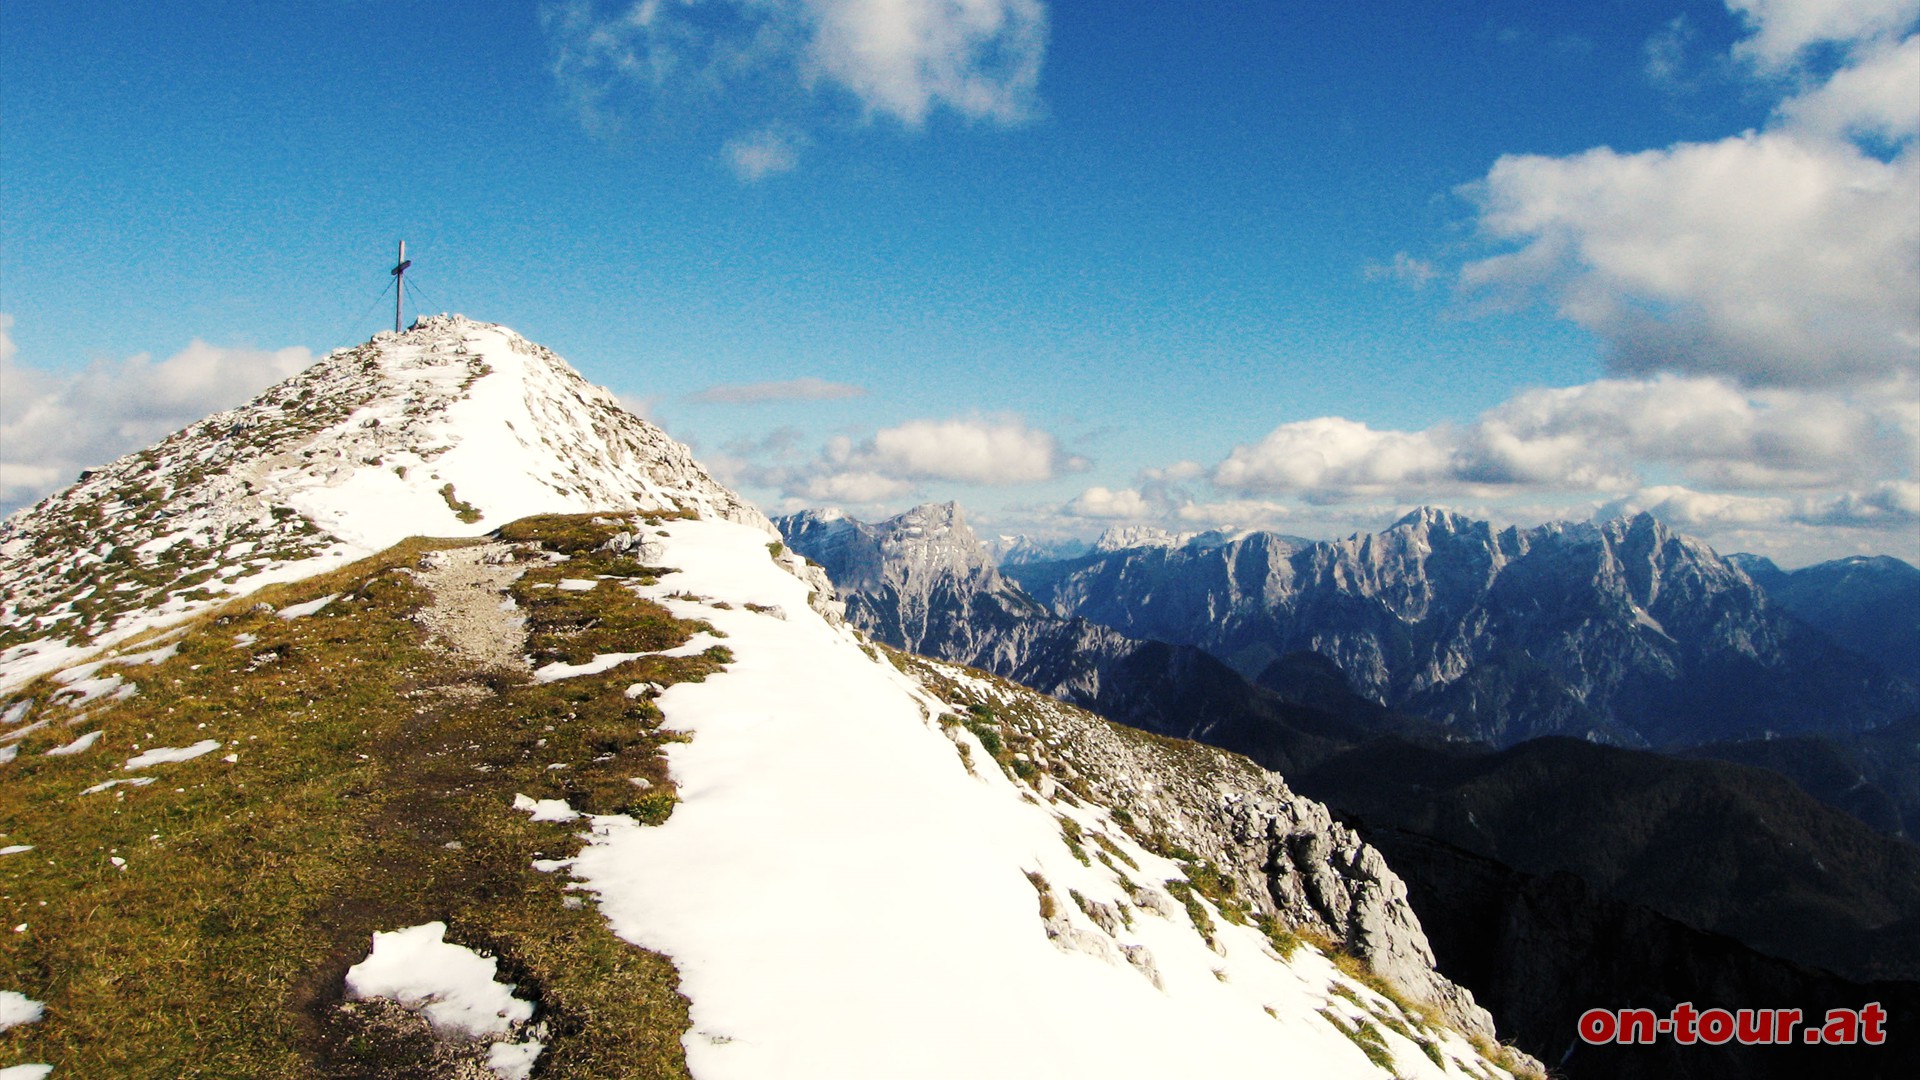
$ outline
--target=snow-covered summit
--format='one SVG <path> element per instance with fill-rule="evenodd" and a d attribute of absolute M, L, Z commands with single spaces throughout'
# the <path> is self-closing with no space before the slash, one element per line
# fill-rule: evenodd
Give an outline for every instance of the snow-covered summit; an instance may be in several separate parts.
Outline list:
<path fill-rule="evenodd" d="M 1152 526 L 1128 525 L 1109 527 L 1097 538 L 1092 548 L 1094 553 L 1107 553 L 1139 548 L 1178 548 L 1197 533 L 1178 533 Z"/>
<path fill-rule="evenodd" d="M 83 474 L 75 485 L 0 522 L 0 688 L 70 661 L 91 647 L 274 581 L 297 579 L 386 548 L 409 535 L 474 535 L 531 513 L 636 510 L 675 511 L 736 521 L 774 534 L 762 514 L 710 479 L 684 446 L 621 407 L 611 393 L 588 383 L 559 357 L 502 326 L 442 314 L 331 355 L 237 409 L 215 414 L 148 449 Z"/>

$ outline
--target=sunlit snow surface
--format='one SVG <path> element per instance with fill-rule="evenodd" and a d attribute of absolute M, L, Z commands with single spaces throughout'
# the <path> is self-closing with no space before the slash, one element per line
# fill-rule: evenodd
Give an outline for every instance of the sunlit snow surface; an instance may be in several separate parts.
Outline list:
<path fill-rule="evenodd" d="M 1065 847 L 1052 812 L 1026 799 L 976 744 L 973 776 L 929 712 L 944 708 L 807 607 L 806 586 L 769 560 L 763 534 L 727 522 L 671 521 L 661 561 L 680 570 L 649 591 L 679 615 L 711 621 L 737 658 L 722 675 L 669 687 L 658 700 L 669 725 L 694 737 L 667 750 L 682 801 L 664 826 L 643 827 L 623 818 L 594 818 L 593 838 L 571 868 L 598 897 L 618 934 L 674 958 L 691 1004 L 693 1029 L 684 1039 L 692 1072 L 703 1080 L 761 1077 L 1079 1077 L 1285 1074 L 1321 1078 L 1382 1076 L 1351 1042 L 1314 1013 L 1328 1004 L 1333 965 L 1306 948 L 1281 963 L 1256 931 L 1218 920 L 1225 956 L 1209 950 L 1176 902 L 1168 918 L 1140 910 L 1114 941 L 1076 910 L 1068 890 L 1108 904 L 1125 897 L 1111 870 L 1079 864 Z M 1083 951 L 1049 941 L 1027 871 L 1045 874 L 1062 915 L 1093 937 Z M 1181 876 L 1177 866 L 1127 843 L 1143 884 Z M 1443 1075 L 1411 1045 L 1391 1035 L 1402 1075 Z M 1165 989 L 1120 957 L 1119 944 L 1150 948 Z M 785 620 L 743 610 L 747 603 L 782 606 Z M 733 605 L 664 599 L 682 592 Z M 1105 814 L 1065 808 L 1093 824 Z"/>
<path fill-rule="evenodd" d="M 388 932 L 374 932 L 369 958 L 349 968 L 345 980 L 350 998 L 387 998 L 420 1010 L 436 1030 L 455 1037 L 484 1037 L 504 1035 L 533 1017 L 533 1003 L 513 996 L 514 986 L 496 981 L 497 961 L 445 940 L 446 923 L 436 921 Z M 499 1041 L 488 1050 L 488 1065 L 502 1080 L 525 1080 L 544 1045 L 530 1038 L 519 1042 Z"/>

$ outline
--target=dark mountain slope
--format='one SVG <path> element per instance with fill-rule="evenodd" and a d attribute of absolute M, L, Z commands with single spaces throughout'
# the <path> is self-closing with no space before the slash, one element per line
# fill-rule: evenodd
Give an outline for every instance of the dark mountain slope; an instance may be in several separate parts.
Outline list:
<path fill-rule="evenodd" d="M 1422 920 L 1441 968 L 1470 988 L 1513 1038 L 1565 1077 L 1628 1080 L 1723 1077 L 1744 1080 L 1803 1080 L 1810 1077 L 1907 1078 L 1920 1071 L 1920 1040 L 1907 1032 L 1920 1033 L 1920 984 L 1909 981 L 1859 982 L 1756 952 L 1733 938 L 1707 932 L 1607 894 L 1573 873 L 1531 874 L 1421 834 L 1359 823 L 1359 831 L 1386 856 L 1409 887 L 1409 901 Z M 1797 1008 L 1816 1019 L 1832 1008 L 1854 1009 L 1878 1001 L 1889 1013 L 1889 1043 L 1881 1047 L 1682 1045 L 1667 1037 L 1650 1046 L 1588 1045 L 1574 1037 L 1577 1019 L 1587 1008 L 1650 1008 L 1663 1015 L 1683 1001 L 1698 1008 Z"/>
<path fill-rule="evenodd" d="M 1771 771 L 1718 762 L 1688 761 L 1563 739 L 1540 739 L 1494 754 L 1467 754 L 1383 740 L 1347 753 L 1297 779 L 1301 787 L 1361 820 L 1419 833 L 1529 873 L 1571 872 L 1609 895 L 1653 909 L 1697 928 L 1728 934 L 1774 955 L 1828 968 L 1850 977 L 1920 979 L 1920 849 L 1872 833 L 1856 821 L 1820 804 Z"/>
<path fill-rule="evenodd" d="M 1816 799 L 1859 819 L 1876 830 L 1911 841 L 1920 836 L 1920 713 L 1861 734 L 1717 743 L 1686 750 L 1688 756 L 1719 759 L 1770 769 L 1787 776 Z"/>
<path fill-rule="evenodd" d="M 1891 673 L 1920 682 L 1920 569 L 1890 556 L 1859 556 L 1826 562 L 1788 572 L 1761 556 L 1735 555 L 1728 559 L 1745 570 L 1776 604 L 1844 646 L 1877 663 Z"/>

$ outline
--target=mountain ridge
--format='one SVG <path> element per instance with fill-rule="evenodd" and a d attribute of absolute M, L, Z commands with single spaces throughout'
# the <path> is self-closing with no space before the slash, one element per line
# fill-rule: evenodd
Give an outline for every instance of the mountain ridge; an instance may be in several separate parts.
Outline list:
<path fill-rule="evenodd" d="M 239 408 L 215 414 L 147 449 L 85 472 L 76 484 L 0 521 L 0 575 L 11 582 L 0 616 L 0 688 L 232 595 L 343 565 L 415 534 L 474 535 L 530 513 L 699 508 L 773 532 L 761 514 L 707 477 L 683 446 L 622 408 L 610 393 L 593 387 L 555 355 L 500 326 L 443 314 L 333 353 Z"/>
<path fill-rule="evenodd" d="M 110 467 L 9 522 L 10 682 L 0 707 L 0 906 L 23 929 L 0 942 L 0 988 L 32 1004 L 35 1019 L 0 1034 L 0 1049 L 83 1075 L 184 1074 L 213 1054 L 254 1075 L 525 1079 L 538 1061 L 566 1076 L 1111 1076 L 1116 1069 L 1246 1071 L 1283 1058 L 1326 1077 L 1538 1074 L 1537 1063 L 1492 1044 L 1487 1014 L 1437 972 L 1392 870 L 1314 804 L 1247 760 L 1196 744 L 1149 738 L 968 670 L 883 652 L 844 623 L 830 582 L 678 446 L 506 330 L 447 316 L 347 351 L 237 413 L 260 421 L 236 433 L 229 413 Z M 352 975 L 399 938 L 474 953 L 513 1019 L 449 1037 L 412 990 L 368 991 Z M 289 539 L 268 558 L 245 524 L 265 519 Z M 58 537 L 110 529 L 83 560 Z M 423 527 L 453 534 L 358 551 Z M 50 565 L 60 588 L 24 591 Z M 221 495 L 239 492 L 235 519 L 221 518 Z M 87 608 L 104 583 L 120 602 Z"/>

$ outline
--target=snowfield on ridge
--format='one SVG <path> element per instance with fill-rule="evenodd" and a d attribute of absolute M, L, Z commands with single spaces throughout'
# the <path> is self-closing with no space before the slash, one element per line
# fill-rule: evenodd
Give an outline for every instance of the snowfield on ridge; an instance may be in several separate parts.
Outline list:
<path fill-rule="evenodd" d="M 1320 1011 L 1373 1026 L 1376 1009 L 1409 1026 L 1420 1022 L 1348 977 L 1311 947 L 1282 960 L 1258 929 L 1232 923 L 1203 899 L 1215 928 L 1212 948 L 1165 882 L 1184 878 L 1182 865 L 1143 849 L 1102 806 L 1053 800 L 1003 770 L 973 732 L 940 718 L 953 708 L 807 607 L 807 585 L 767 559 L 759 531 L 719 521 L 673 521 L 663 528 L 661 560 L 679 571 L 647 590 L 684 618 L 706 619 L 725 634 L 735 659 L 724 674 L 668 688 L 658 701 L 670 725 L 693 737 L 667 751 L 682 801 L 666 824 L 649 828 L 618 817 L 594 820 L 591 843 L 570 866 L 622 936 L 675 958 L 696 1026 L 685 1039 L 690 1069 L 701 1078 L 895 1076 L 1105 1076 L 1144 1069 L 1175 1076 L 1282 1067 L 1317 1077 L 1380 1077 L 1380 1069 Z M 1385 1033 L 1397 1076 L 1463 1075 L 1457 1062 L 1480 1057 L 1460 1035 L 1430 1032 L 1440 1069 L 1413 1040 Z M 1138 868 L 1075 858 L 1061 821 L 1078 836 L 1100 835 Z"/>

